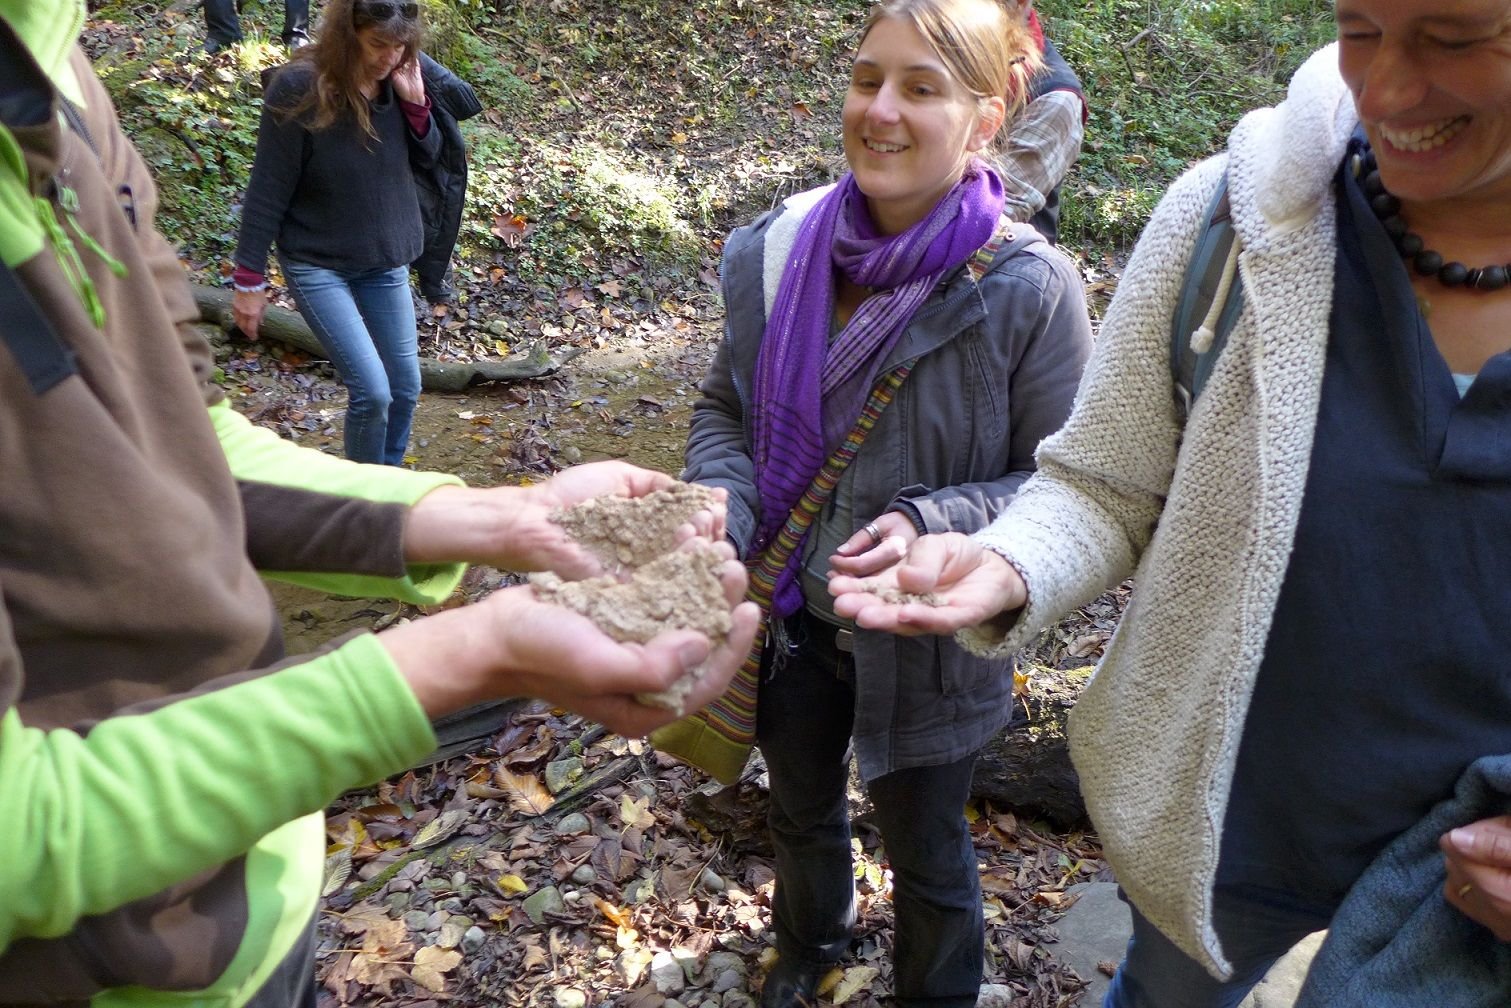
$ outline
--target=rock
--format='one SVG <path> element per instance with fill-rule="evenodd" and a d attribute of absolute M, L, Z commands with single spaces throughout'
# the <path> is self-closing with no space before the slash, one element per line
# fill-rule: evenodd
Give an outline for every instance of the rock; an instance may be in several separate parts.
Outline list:
<path fill-rule="evenodd" d="M 582 777 L 584 769 L 583 761 L 577 757 L 568 757 L 563 759 L 549 762 L 545 765 L 544 780 L 547 790 L 554 795 L 559 794 Z"/>
<path fill-rule="evenodd" d="M 1014 996 L 1013 989 L 1006 985 L 996 984 L 985 984 L 980 987 L 976 1004 L 976 1008 L 1012 1008 Z"/>
<path fill-rule="evenodd" d="M 735 990 L 725 992 L 722 1003 L 722 1008 L 756 1008 L 756 1001 L 748 992 Z"/>
<path fill-rule="evenodd" d="M 1081 883 L 1068 890 L 1079 897 L 1058 921 L 1059 943 L 1049 947 L 1055 959 L 1074 970 L 1089 985 L 1073 1003 L 1078 1008 L 1099 1008 L 1110 982 L 1110 976 L 1099 967 L 1103 962 L 1115 966 L 1121 959 L 1131 932 L 1131 916 L 1127 906 L 1117 897 L 1117 884 L 1110 882 Z M 1326 932 L 1318 932 L 1304 939 L 1274 965 L 1260 982 L 1241 1003 L 1239 1008 L 1289 1008 L 1293 1006 L 1311 960 Z M 989 1002 L 985 1000 L 988 988 L 984 986 L 976 1008 L 997 1008 L 1011 1004 L 1011 1000 Z"/>
<path fill-rule="evenodd" d="M 971 794 L 988 799 L 1000 807 L 1021 809 L 1044 815 L 1059 826 L 1073 828 L 1084 824 L 1087 818 L 1077 776 L 1071 764 L 1065 730 L 1066 718 L 1092 671 L 1090 666 L 1065 671 L 1025 663 L 1021 669 L 1028 674 L 1028 694 L 1015 700 L 1015 704 L 1027 707 L 1028 717 L 998 734 L 984 747 L 974 769 Z"/>
<path fill-rule="evenodd" d="M 700 880 L 703 887 L 706 891 L 715 893 L 722 892 L 727 888 L 727 883 L 723 878 L 711 869 L 705 869 Z"/>
<path fill-rule="evenodd" d="M 547 913 L 562 913 L 565 908 L 565 903 L 559 890 L 555 886 L 543 888 L 524 900 L 522 907 L 532 922 L 538 925 L 542 924 Z"/>
<path fill-rule="evenodd" d="M 733 970 L 742 976 L 746 974 L 747 970 L 744 957 L 732 952 L 719 950 L 709 953 L 705 961 L 702 973 L 703 978 L 710 977 L 728 970 Z"/>
<path fill-rule="evenodd" d="M 585 993 L 577 988 L 565 987 L 560 987 L 553 990 L 553 998 L 556 1008 L 586 1008 L 587 1003 L 587 997 Z"/>
<path fill-rule="evenodd" d="M 466 930 L 460 944 L 461 951 L 466 956 L 476 953 L 485 943 L 487 934 L 478 926 L 474 925 Z"/>
<path fill-rule="evenodd" d="M 730 968 L 722 971 L 714 978 L 713 983 L 707 987 L 712 993 L 722 993 L 736 988 L 742 985 L 744 978 L 741 973 Z"/>
<path fill-rule="evenodd" d="M 470 919 L 462 915 L 452 913 L 440 928 L 437 945 L 442 948 L 454 948 L 462 942 L 464 936 L 473 925 Z"/>
<path fill-rule="evenodd" d="M 584 864 L 579 866 L 572 872 L 571 877 L 572 881 L 580 885 L 588 885 L 597 880 L 597 873 L 591 865 Z"/>
<path fill-rule="evenodd" d="M 624 888 L 624 899 L 628 904 L 635 905 L 642 903 L 654 895 L 654 880 L 649 878 L 637 878 Z"/>
<path fill-rule="evenodd" d="M 1103 962 L 1115 964 L 1121 960 L 1131 933 L 1131 914 L 1126 904 L 1119 899 L 1117 884 L 1112 882 L 1092 882 L 1073 885 L 1067 892 L 1078 897 L 1056 924 L 1060 938 L 1058 945 L 1048 947 L 1055 958 L 1069 967 L 1089 984 L 1077 1003 L 1085 1008 L 1100 1007 L 1111 977 L 1098 966 Z"/>
<path fill-rule="evenodd" d="M 431 915 L 429 911 L 421 910 L 412 910 L 405 913 L 403 920 L 407 929 L 412 932 L 421 932 L 427 929 Z"/>
<path fill-rule="evenodd" d="M 687 981 L 683 966 L 672 952 L 663 950 L 655 954 L 650 964 L 650 977 L 658 992 L 664 995 L 672 995 L 680 993 L 686 988 Z"/>
<path fill-rule="evenodd" d="M 587 833 L 591 827 L 589 819 L 582 813 L 573 812 L 562 817 L 557 823 L 555 829 L 556 834 L 562 836 L 573 836 Z"/>

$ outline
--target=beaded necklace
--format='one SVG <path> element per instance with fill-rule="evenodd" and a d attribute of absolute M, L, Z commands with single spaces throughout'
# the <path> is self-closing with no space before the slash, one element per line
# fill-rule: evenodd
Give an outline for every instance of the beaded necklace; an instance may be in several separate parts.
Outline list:
<path fill-rule="evenodd" d="M 1360 151 L 1360 182 L 1372 209 L 1403 258 L 1410 261 L 1419 275 L 1433 276 L 1447 288 L 1463 287 L 1486 291 L 1500 290 L 1511 283 L 1511 264 L 1497 264 L 1481 267 L 1468 267 L 1458 261 L 1446 261 L 1441 253 L 1426 248 L 1422 238 L 1409 230 L 1400 213 L 1401 201 L 1384 187 L 1373 151 L 1367 146 Z"/>

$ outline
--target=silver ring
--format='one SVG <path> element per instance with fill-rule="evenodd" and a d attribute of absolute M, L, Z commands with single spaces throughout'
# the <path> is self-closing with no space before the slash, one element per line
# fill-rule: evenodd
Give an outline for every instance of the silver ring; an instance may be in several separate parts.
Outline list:
<path fill-rule="evenodd" d="M 873 541 L 873 545 L 878 545 L 883 541 L 884 537 L 878 527 L 873 521 L 865 525 L 864 529 L 871 537 Z"/>

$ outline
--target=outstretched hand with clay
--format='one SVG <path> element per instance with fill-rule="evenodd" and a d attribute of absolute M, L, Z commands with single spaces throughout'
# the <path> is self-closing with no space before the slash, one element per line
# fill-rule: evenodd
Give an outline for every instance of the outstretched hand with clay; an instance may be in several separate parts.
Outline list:
<path fill-rule="evenodd" d="M 855 620 L 860 627 L 905 635 L 946 634 L 991 620 L 1003 613 L 1019 609 L 1027 602 L 1027 591 L 1021 576 L 1005 559 L 962 533 L 927 534 L 914 542 L 901 562 L 869 577 L 832 576 L 828 584 L 837 615 Z"/>

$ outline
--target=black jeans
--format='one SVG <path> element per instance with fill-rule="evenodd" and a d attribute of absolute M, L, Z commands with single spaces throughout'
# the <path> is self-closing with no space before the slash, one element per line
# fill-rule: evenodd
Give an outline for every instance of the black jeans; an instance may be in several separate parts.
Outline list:
<path fill-rule="evenodd" d="M 237 0 L 204 0 L 207 33 L 210 40 L 221 45 L 227 45 L 241 41 L 243 37 L 239 22 Z M 286 44 L 295 39 L 308 40 L 308 26 L 309 0 L 284 0 L 284 20 L 282 39 Z"/>
<path fill-rule="evenodd" d="M 780 669 L 764 677 L 759 689 L 757 740 L 770 773 L 771 804 L 768 822 L 777 858 L 773 919 L 779 955 L 814 963 L 837 962 L 848 949 L 856 916 L 847 796 L 855 692 L 853 658 L 836 647 L 834 627 L 804 614 L 787 621 L 794 652 Z M 877 778 L 867 785 L 893 876 L 894 930 L 894 991 L 897 1005 L 937 1008 L 972 1008 L 976 1003 L 983 972 L 984 929 L 977 862 L 964 817 L 975 754 L 952 764 L 905 769 Z"/>

